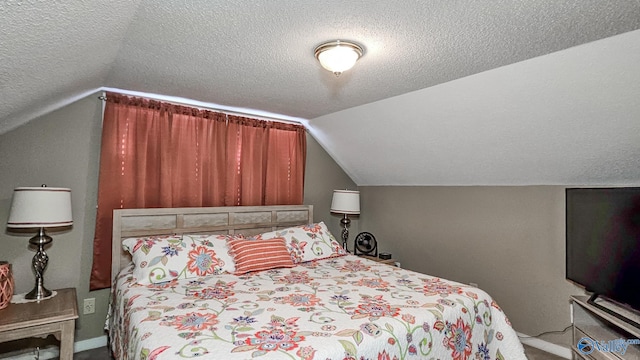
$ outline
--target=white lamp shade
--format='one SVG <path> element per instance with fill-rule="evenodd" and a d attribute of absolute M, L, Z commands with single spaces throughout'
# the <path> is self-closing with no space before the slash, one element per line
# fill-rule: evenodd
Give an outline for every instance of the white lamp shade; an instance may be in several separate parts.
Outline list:
<path fill-rule="evenodd" d="M 315 50 L 315 56 L 320 63 L 322 67 L 338 75 L 354 66 L 356 62 L 364 53 L 364 49 L 359 45 L 350 41 L 336 40 L 319 45 Z"/>
<path fill-rule="evenodd" d="M 341 73 L 352 68 L 359 58 L 359 54 L 351 48 L 343 46 L 338 46 L 324 51 L 318 55 L 318 59 L 323 68 L 335 73 Z"/>
<path fill-rule="evenodd" d="M 359 191 L 341 190 L 334 190 L 331 207 L 331 212 L 343 214 L 360 214 L 360 200 Z"/>
<path fill-rule="evenodd" d="M 18 228 L 62 227 L 72 225 L 71 190 L 67 188 L 41 187 L 19 187 L 14 189 L 13 199 L 7 224 L 7 227 Z"/>

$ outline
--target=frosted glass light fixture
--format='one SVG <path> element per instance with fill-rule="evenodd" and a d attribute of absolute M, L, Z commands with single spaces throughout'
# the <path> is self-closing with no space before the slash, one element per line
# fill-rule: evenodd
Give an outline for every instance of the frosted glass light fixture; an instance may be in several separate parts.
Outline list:
<path fill-rule="evenodd" d="M 343 72 L 352 68 L 356 62 L 364 53 L 363 48 L 358 44 L 351 42 L 339 40 L 324 43 L 315 48 L 315 55 L 322 67 L 338 76 Z"/>

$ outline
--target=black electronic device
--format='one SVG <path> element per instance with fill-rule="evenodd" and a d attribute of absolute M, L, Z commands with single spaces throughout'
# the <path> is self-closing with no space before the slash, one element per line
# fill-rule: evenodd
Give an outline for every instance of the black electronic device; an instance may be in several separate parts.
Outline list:
<path fill-rule="evenodd" d="M 355 237 L 354 244 L 354 255 L 365 255 L 377 257 L 378 255 L 377 246 L 377 242 L 373 234 L 366 232 L 361 232 Z"/>
<path fill-rule="evenodd" d="M 586 291 L 593 293 L 592 303 L 599 295 L 631 308 L 640 311 L 640 252 L 640 187 L 623 187 L 619 188 L 566 188 L 566 278 L 584 287 Z"/>

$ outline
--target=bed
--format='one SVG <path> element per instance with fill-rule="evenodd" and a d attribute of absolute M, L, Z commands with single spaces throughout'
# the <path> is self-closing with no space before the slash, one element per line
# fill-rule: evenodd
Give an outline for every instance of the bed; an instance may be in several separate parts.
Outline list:
<path fill-rule="evenodd" d="M 231 207 L 115 210 L 114 218 L 112 269 L 113 281 L 110 314 L 107 324 L 111 349 L 115 359 L 168 359 L 201 357 L 211 359 L 490 359 L 526 359 L 522 346 L 504 313 L 488 294 L 477 288 L 372 261 L 341 252 L 341 248 L 322 223 L 313 224 L 313 206 L 295 206 Z M 264 270 L 235 274 L 223 270 L 232 263 L 236 272 L 244 269 L 243 251 L 235 246 L 253 246 L 274 240 L 279 250 L 281 239 L 290 253 L 288 265 L 268 267 Z M 213 262 L 209 259 L 197 266 L 197 259 L 203 260 L 204 246 L 225 243 L 234 249 Z M 188 265 L 167 265 L 179 258 L 180 252 L 191 254 Z M 270 253 L 258 261 L 276 260 L 279 255 Z M 271 246 L 264 245 L 260 250 L 271 251 Z M 141 275 L 141 263 L 148 271 Z"/>

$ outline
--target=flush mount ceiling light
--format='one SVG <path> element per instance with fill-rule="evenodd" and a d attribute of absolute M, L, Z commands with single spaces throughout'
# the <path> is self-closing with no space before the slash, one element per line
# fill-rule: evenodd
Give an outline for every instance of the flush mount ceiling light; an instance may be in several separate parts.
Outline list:
<path fill-rule="evenodd" d="M 338 76 L 343 72 L 353 67 L 358 59 L 362 56 L 364 52 L 362 47 L 356 43 L 339 40 L 324 43 L 315 48 L 315 56 L 323 67 Z"/>

